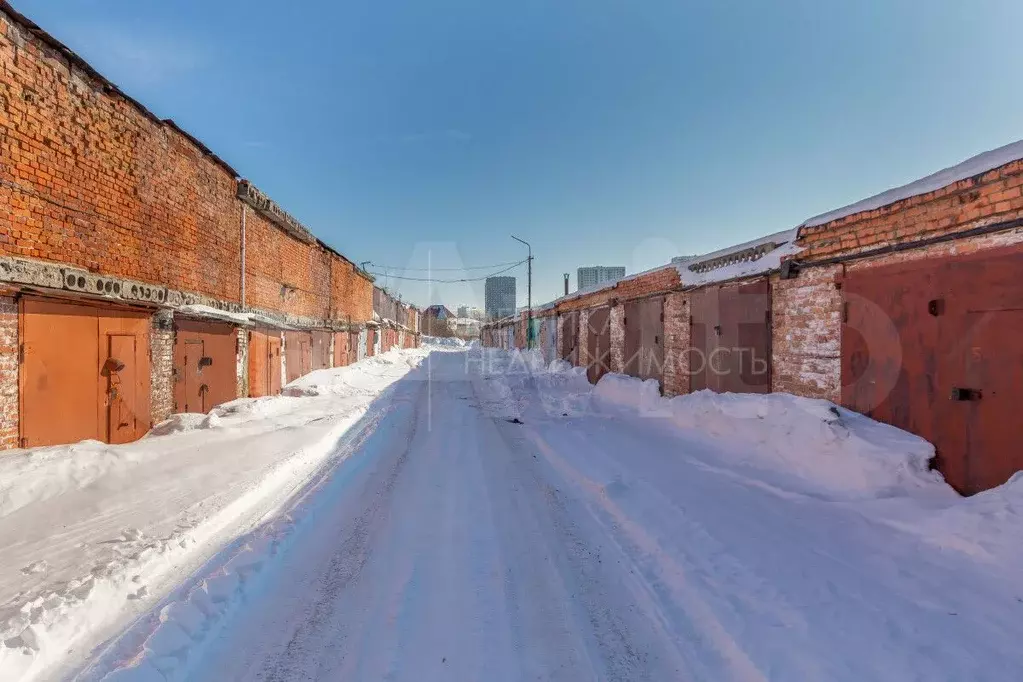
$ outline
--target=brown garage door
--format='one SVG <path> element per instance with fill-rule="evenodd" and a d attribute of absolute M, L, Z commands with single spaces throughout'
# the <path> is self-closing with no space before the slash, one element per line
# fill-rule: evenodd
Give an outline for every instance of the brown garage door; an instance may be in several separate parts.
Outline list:
<path fill-rule="evenodd" d="M 280 348 L 281 344 L 279 332 L 267 331 L 249 331 L 249 397 L 260 397 L 279 394 L 281 386 L 281 367 Z"/>
<path fill-rule="evenodd" d="M 966 256 L 850 271 L 844 282 L 845 322 L 842 332 L 842 400 L 846 406 L 922 436 L 935 444 L 938 468 L 958 491 L 969 494 L 999 485 L 1023 467 L 1023 422 L 1017 416 L 1023 399 L 1023 354 L 1019 351 L 1023 330 L 1023 284 L 1018 277 L 1023 265 L 1023 249 L 1013 248 Z"/>
<path fill-rule="evenodd" d="M 655 379 L 661 382 L 664 358 L 663 327 L 663 296 L 626 302 L 624 306 L 624 324 L 625 374 L 643 379 Z"/>
<path fill-rule="evenodd" d="M 586 336 L 587 344 L 587 377 L 590 382 L 596 384 L 602 376 L 610 370 L 610 325 L 609 308 L 605 306 L 588 310 Z"/>
<path fill-rule="evenodd" d="M 175 408 L 177 412 L 206 413 L 214 407 L 237 398 L 237 342 L 236 329 L 229 324 L 177 318 L 175 323 L 174 366 L 174 388 Z"/>
<path fill-rule="evenodd" d="M 579 362 L 578 343 L 579 331 L 578 314 L 576 311 L 560 315 L 562 320 L 560 354 L 561 358 L 568 361 L 574 366 L 578 366 Z"/>
<path fill-rule="evenodd" d="M 309 332 L 287 331 L 285 335 L 286 377 L 288 383 L 309 373 L 312 369 L 312 337 Z"/>
<path fill-rule="evenodd" d="M 709 389 L 718 392 L 769 393 L 771 384 L 771 365 L 770 284 L 766 279 L 755 282 L 707 287 L 691 293 L 691 347 L 688 351 L 692 390 Z"/>
<path fill-rule="evenodd" d="M 324 331 L 312 331 L 312 355 L 311 366 L 313 370 L 330 368 L 331 364 L 330 337 L 330 332 Z"/>
<path fill-rule="evenodd" d="M 334 367 L 342 367 L 349 364 L 348 346 L 349 340 L 349 332 L 337 332 L 334 337 Z"/>
<path fill-rule="evenodd" d="M 21 434 L 23 447 L 69 443 L 84 439 L 94 439 L 112 443 L 130 442 L 142 436 L 150 428 L 149 315 L 143 312 L 24 297 L 21 302 L 21 333 L 23 352 L 20 375 L 21 387 Z"/>

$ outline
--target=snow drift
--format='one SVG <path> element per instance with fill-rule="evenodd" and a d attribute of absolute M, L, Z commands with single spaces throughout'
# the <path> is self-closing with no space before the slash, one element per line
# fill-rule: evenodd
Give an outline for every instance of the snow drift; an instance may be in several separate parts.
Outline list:
<path fill-rule="evenodd" d="M 603 404 L 631 408 L 652 419 L 665 418 L 678 427 L 712 438 L 730 462 L 769 470 L 802 492 L 848 499 L 873 498 L 915 494 L 945 494 L 950 491 L 939 474 L 928 468 L 935 453 L 932 445 L 921 438 L 828 402 L 785 394 L 720 394 L 705 390 L 667 400 L 660 396 L 658 382 L 608 373 L 595 387 L 594 393 Z"/>
<path fill-rule="evenodd" d="M 0 565 L 0 679 L 39 680 L 67 662 L 69 649 L 80 655 L 118 624 L 151 605 L 162 592 L 208 557 L 271 514 L 330 460 L 336 444 L 384 390 L 422 360 L 426 350 L 391 351 L 348 367 L 315 372 L 286 387 L 287 395 L 230 401 L 203 414 L 178 414 L 156 426 L 144 439 L 124 445 L 108 445 L 94 441 L 11 452 L 0 458 L 0 545 L 6 550 Z M 169 625 L 158 640 L 165 647 L 174 630 Z"/>

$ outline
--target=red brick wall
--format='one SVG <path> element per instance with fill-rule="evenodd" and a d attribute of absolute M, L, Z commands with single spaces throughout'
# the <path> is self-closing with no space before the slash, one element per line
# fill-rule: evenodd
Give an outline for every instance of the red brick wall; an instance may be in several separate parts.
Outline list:
<path fill-rule="evenodd" d="M 837 284 L 841 275 L 841 266 L 808 268 L 795 279 L 783 280 L 776 276 L 772 278 L 772 390 L 834 401 L 840 400 L 840 344 L 842 297 Z"/>
<path fill-rule="evenodd" d="M 18 325 L 18 305 L 13 297 L 0 295 L 0 450 L 19 447 L 19 400 Z"/>
<path fill-rule="evenodd" d="M 71 263 L 104 274 L 134 278 L 238 302 L 240 290 L 240 206 L 235 197 L 235 178 L 178 131 L 146 115 L 120 95 L 106 92 L 101 84 L 75 67 L 69 70 L 68 60 L 0 15 L 0 254 Z"/>
<path fill-rule="evenodd" d="M 255 211 L 248 210 L 246 225 L 246 304 L 253 307 L 317 318 L 327 318 L 329 310 L 330 286 L 329 266 L 326 262 L 325 254 L 313 245 L 301 241 L 285 232 Z"/>
<path fill-rule="evenodd" d="M 862 212 L 818 226 L 801 228 L 797 242 L 805 249 L 799 256 L 800 260 L 809 261 L 831 256 L 850 254 L 877 248 L 886 244 L 912 241 L 965 230 L 977 226 L 1023 217 L 1023 161 L 1015 161 L 983 174 L 954 183 L 936 191 L 914 197 L 871 211 Z"/>
<path fill-rule="evenodd" d="M 664 311 L 664 367 L 663 372 L 664 394 L 669 397 L 688 393 L 690 389 L 689 365 L 690 329 L 688 295 L 682 292 L 675 292 L 665 296 Z"/>
<path fill-rule="evenodd" d="M 356 323 L 364 323 L 372 318 L 373 308 L 373 286 L 371 281 L 356 273 L 356 268 L 352 263 L 332 255 L 330 262 L 330 278 L 332 293 L 330 318 L 350 321 Z"/>

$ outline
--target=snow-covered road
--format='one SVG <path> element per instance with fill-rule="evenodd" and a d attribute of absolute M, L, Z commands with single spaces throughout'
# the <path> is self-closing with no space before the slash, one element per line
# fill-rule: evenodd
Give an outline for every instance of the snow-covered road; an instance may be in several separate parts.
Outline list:
<path fill-rule="evenodd" d="M 876 472 L 866 465 L 840 493 L 834 480 L 811 486 L 813 467 L 795 472 L 750 461 L 748 447 L 769 448 L 769 438 L 743 448 L 709 419 L 703 428 L 681 428 L 677 420 L 600 400 L 576 372 L 546 373 L 485 366 L 490 353 L 434 353 L 394 386 L 386 408 L 340 464 L 293 505 L 286 530 L 262 556 L 258 537 L 250 540 L 250 562 L 228 554 L 194 576 L 190 598 L 184 588 L 163 603 L 162 632 L 143 619 L 108 645 L 79 676 L 81 680 L 100 679 L 113 668 L 118 679 L 257 680 L 714 680 L 1014 680 L 1023 668 L 1023 580 L 1002 525 L 1018 524 L 1017 490 L 963 502 L 924 472 L 908 483 L 893 475 L 888 488 L 868 494 Z M 828 434 L 847 428 L 808 415 L 791 422 L 787 447 L 799 449 L 799 419 Z M 967 528 L 986 517 L 989 527 L 972 537 Z"/>

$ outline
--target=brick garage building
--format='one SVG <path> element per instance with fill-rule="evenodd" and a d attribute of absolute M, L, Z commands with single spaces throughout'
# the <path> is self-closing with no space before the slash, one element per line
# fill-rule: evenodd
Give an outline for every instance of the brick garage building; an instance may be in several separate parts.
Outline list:
<path fill-rule="evenodd" d="M 775 331 L 776 364 L 785 364 L 786 372 L 777 378 L 774 389 L 824 397 L 920 435 L 936 445 L 938 467 L 954 487 L 970 494 L 1002 483 L 1023 467 L 1023 425 L 1015 416 L 1023 395 L 1023 190 L 1023 143 L 1015 143 L 973 158 L 921 180 L 807 221 L 799 229 L 799 275 L 780 284 L 774 307 L 788 312 Z"/>
<path fill-rule="evenodd" d="M 784 392 L 830 400 L 923 436 L 936 445 L 938 467 L 955 488 L 969 494 L 1000 484 L 1023 467 L 1023 426 L 1014 413 L 1023 396 L 1023 212 L 1023 145 L 1022 141 L 983 154 L 915 182 L 809 220 L 794 229 L 698 258 L 685 258 L 611 286 L 558 299 L 549 306 L 556 311 L 557 355 L 587 369 L 594 382 L 607 370 L 660 380 L 665 395 L 680 395 L 698 389 Z M 499 329 L 487 328 L 482 336 L 487 344 L 506 345 Z M 714 353 L 726 364 L 706 368 Z"/>
<path fill-rule="evenodd" d="M 176 410 L 203 410 L 232 397 L 276 393 L 283 378 L 305 368 L 328 366 L 337 358 L 362 357 L 348 352 L 351 338 L 365 338 L 365 326 L 373 316 L 373 279 L 317 238 L 215 154 L 169 120 L 159 119 L 5 2 L 0 4 L 0 281 L 0 447 L 57 443 L 90 437 L 115 443 L 136 438 Z M 289 348 L 288 335 L 309 339 L 309 345 Z"/>

